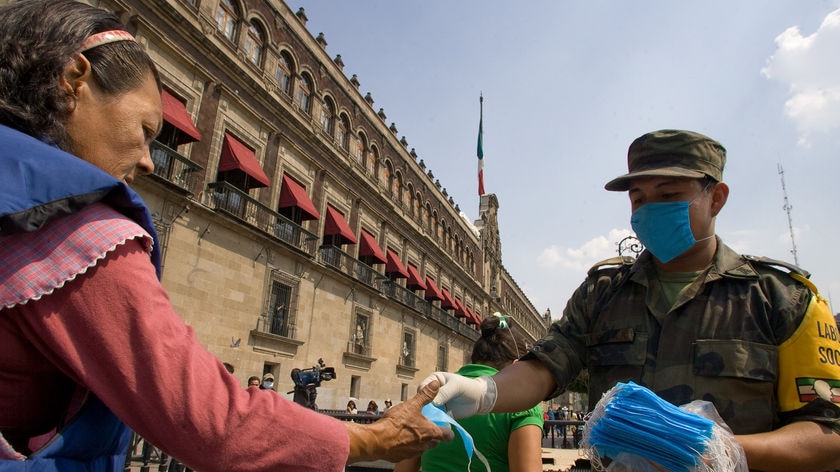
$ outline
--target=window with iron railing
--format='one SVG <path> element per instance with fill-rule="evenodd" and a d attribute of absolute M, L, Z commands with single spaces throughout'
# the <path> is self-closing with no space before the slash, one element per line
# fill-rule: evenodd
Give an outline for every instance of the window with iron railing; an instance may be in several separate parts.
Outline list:
<path fill-rule="evenodd" d="M 299 280 L 295 277 L 279 270 L 273 270 L 270 275 L 270 279 L 267 289 L 265 310 L 258 323 L 258 331 L 295 339 L 296 329 L 296 316 L 297 294 Z"/>
<path fill-rule="evenodd" d="M 254 227 L 270 235 L 311 256 L 315 256 L 318 237 L 286 217 L 264 205 L 243 191 L 226 182 L 215 182 L 209 184 L 203 203 L 215 209 L 232 215 L 242 222 Z"/>
<path fill-rule="evenodd" d="M 150 144 L 150 149 L 151 157 L 155 166 L 153 174 L 186 190 L 192 190 L 197 182 L 197 180 L 203 167 L 193 162 L 176 151 L 160 142 L 153 140 Z"/>
<path fill-rule="evenodd" d="M 358 280 L 371 287 L 378 288 L 380 284 L 385 278 L 382 274 L 371 266 L 343 251 L 337 246 L 329 244 L 324 244 L 319 249 L 319 255 L 322 263 Z"/>

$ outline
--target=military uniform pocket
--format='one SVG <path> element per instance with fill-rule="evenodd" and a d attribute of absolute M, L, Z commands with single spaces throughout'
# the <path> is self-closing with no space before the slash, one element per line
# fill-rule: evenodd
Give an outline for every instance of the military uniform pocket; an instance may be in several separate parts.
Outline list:
<path fill-rule="evenodd" d="M 648 334 L 635 331 L 631 328 L 622 328 L 587 334 L 586 339 L 589 365 L 592 367 L 630 365 L 640 366 L 644 364 L 646 359 Z"/>
<path fill-rule="evenodd" d="M 710 377 L 729 377 L 771 382 L 776 381 L 778 373 L 778 350 L 776 346 L 739 340 L 725 340 L 701 339 L 695 341 L 694 352 L 693 371 L 695 375 Z"/>

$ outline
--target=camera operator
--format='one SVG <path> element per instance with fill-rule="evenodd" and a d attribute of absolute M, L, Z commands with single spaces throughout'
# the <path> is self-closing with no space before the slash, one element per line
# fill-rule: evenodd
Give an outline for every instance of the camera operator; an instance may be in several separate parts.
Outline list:
<path fill-rule="evenodd" d="M 291 370 L 291 377 L 294 383 L 294 388 L 293 392 L 288 392 L 294 394 L 293 401 L 304 407 L 317 411 L 318 407 L 315 401 L 317 397 L 317 387 L 319 387 L 322 381 L 328 381 L 336 378 L 335 368 L 326 366 L 323 359 L 319 358 L 317 364 L 311 368 L 302 370 L 297 368 Z"/>

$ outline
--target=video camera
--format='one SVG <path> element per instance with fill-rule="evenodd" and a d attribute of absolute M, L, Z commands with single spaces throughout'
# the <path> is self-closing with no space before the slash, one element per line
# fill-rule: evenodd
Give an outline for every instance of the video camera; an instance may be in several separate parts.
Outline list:
<path fill-rule="evenodd" d="M 288 393 L 294 393 L 293 401 L 303 406 L 317 411 L 318 407 L 315 401 L 317 397 L 317 392 L 316 388 L 320 386 L 321 382 L 336 379 L 335 368 L 326 366 L 323 360 L 319 357 L 318 364 L 308 369 L 302 369 L 294 368 L 291 372 L 291 377 L 295 386 L 293 391 Z"/>
<path fill-rule="evenodd" d="M 309 386 L 319 387 L 322 381 L 328 381 L 336 378 L 336 373 L 334 367 L 327 367 L 322 359 L 319 357 L 317 365 L 307 369 L 292 369 L 291 373 L 291 377 L 296 387 L 301 387 L 301 388 Z"/>

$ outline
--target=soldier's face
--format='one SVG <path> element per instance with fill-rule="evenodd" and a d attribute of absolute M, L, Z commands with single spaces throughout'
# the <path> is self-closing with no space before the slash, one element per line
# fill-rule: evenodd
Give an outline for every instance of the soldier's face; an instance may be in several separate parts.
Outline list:
<path fill-rule="evenodd" d="M 704 238 L 714 233 L 713 219 L 717 212 L 714 205 L 714 191 L 703 191 L 702 180 L 687 178 L 661 177 L 641 177 L 631 181 L 628 193 L 632 212 L 649 203 L 660 202 L 690 202 L 689 209 L 690 224 L 692 232 L 697 239 Z"/>

